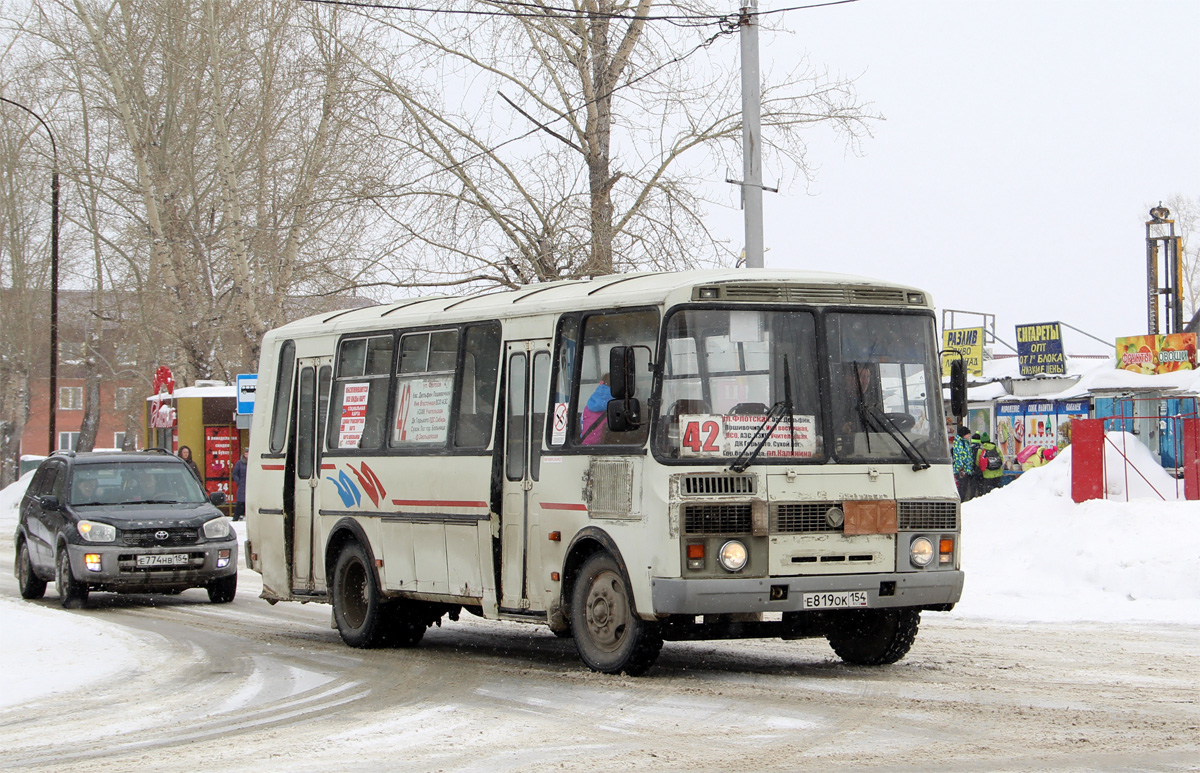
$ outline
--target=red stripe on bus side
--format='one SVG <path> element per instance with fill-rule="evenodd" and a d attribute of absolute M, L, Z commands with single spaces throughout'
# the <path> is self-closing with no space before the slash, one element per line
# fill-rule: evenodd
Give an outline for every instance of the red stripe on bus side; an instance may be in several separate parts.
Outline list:
<path fill-rule="evenodd" d="M 399 506 L 432 507 L 461 507 L 484 508 L 488 507 L 487 502 L 477 501 L 454 501 L 432 500 L 403 500 L 393 499 L 392 504 Z"/>
<path fill-rule="evenodd" d="M 285 470 L 285 465 L 279 464 L 264 464 L 260 467 L 264 470 L 269 471 L 281 471 Z"/>
<path fill-rule="evenodd" d="M 545 510 L 554 510 L 575 511 L 586 512 L 588 508 L 583 504 L 561 503 L 541 502 L 540 507 Z"/>
<path fill-rule="evenodd" d="M 321 467 L 322 470 L 336 470 L 337 468 L 335 464 L 322 464 Z"/>

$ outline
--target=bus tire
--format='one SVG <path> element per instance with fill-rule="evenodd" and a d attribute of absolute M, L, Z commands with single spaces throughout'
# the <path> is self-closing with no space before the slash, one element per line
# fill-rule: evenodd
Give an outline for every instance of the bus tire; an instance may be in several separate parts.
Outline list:
<path fill-rule="evenodd" d="M 907 654 L 915 640 L 919 628 L 920 610 L 909 608 L 851 610 L 840 612 L 827 637 L 832 648 L 842 661 L 852 665 L 876 666 L 895 663 Z"/>
<path fill-rule="evenodd" d="M 342 546 L 335 564 L 332 587 L 333 619 L 341 637 L 347 645 L 359 648 L 374 648 L 385 644 L 389 629 L 389 610 L 378 584 L 376 576 L 366 551 L 360 543 L 351 539 Z"/>
<path fill-rule="evenodd" d="M 62 606 L 67 609 L 79 609 L 85 607 L 89 594 L 89 589 L 86 583 L 78 580 L 74 577 L 67 547 L 63 545 L 59 551 L 56 563 L 56 587 Z"/>
<path fill-rule="evenodd" d="M 630 584 L 614 558 L 606 552 L 597 552 L 586 559 L 573 585 L 571 609 L 571 629 L 578 653 L 585 664 L 596 672 L 640 676 L 653 665 L 664 642 L 654 625 L 640 619 L 635 612 Z"/>
<path fill-rule="evenodd" d="M 387 621 L 386 626 L 385 642 L 388 646 L 404 648 L 416 646 L 422 639 L 428 627 L 422 603 L 403 600 L 396 600 L 389 603 L 384 612 Z"/>
<path fill-rule="evenodd" d="M 16 575 L 18 579 L 20 594 L 23 599 L 31 600 L 43 598 L 47 585 L 46 581 L 40 579 L 33 568 L 29 555 L 27 543 L 22 539 L 17 550 L 16 565 Z"/>

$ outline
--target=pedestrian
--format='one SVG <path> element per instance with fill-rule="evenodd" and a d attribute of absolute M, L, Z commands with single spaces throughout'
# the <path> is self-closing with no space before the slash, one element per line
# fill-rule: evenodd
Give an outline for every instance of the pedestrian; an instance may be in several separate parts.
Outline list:
<path fill-rule="evenodd" d="M 973 474 L 974 458 L 973 451 L 969 439 L 972 430 L 965 426 L 959 426 L 956 436 L 951 447 L 953 471 L 961 502 L 966 502 L 974 496 Z"/>
<path fill-rule="evenodd" d="M 186 462 L 197 478 L 203 483 L 203 478 L 193 457 L 192 452 L 189 446 L 183 445 L 179 447 L 178 456 Z"/>
<path fill-rule="evenodd" d="M 233 517 L 234 521 L 243 520 L 245 513 L 247 468 L 248 464 L 248 449 L 243 449 L 240 458 L 233 466 L 231 475 L 235 490 Z"/>
<path fill-rule="evenodd" d="M 987 433 L 981 433 L 980 444 L 976 459 L 981 461 L 977 466 L 980 473 L 980 482 L 979 495 L 981 496 L 990 492 L 1000 485 L 1003 474 L 1003 465 L 998 469 L 990 469 L 985 460 L 990 455 L 999 456 L 998 446 L 991 440 Z"/>

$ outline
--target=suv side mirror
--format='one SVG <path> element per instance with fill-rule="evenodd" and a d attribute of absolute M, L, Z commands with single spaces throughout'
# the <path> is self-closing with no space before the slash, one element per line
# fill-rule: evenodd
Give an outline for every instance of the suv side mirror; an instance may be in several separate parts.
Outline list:
<path fill-rule="evenodd" d="M 610 349 L 609 366 L 610 390 L 614 400 L 623 400 L 634 395 L 636 387 L 634 347 L 622 346 L 617 346 Z"/>
<path fill-rule="evenodd" d="M 966 364 L 963 358 L 960 356 L 950 362 L 950 391 L 951 413 L 956 417 L 964 417 L 967 412 L 967 377 Z"/>
<path fill-rule="evenodd" d="M 210 503 L 216 506 L 220 506 L 225 504 L 227 500 L 226 493 L 218 491 L 210 493 L 208 498 Z"/>
<path fill-rule="evenodd" d="M 40 496 L 40 501 L 41 505 L 44 509 L 54 511 L 62 509 L 62 505 L 56 495 L 50 494 Z"/>

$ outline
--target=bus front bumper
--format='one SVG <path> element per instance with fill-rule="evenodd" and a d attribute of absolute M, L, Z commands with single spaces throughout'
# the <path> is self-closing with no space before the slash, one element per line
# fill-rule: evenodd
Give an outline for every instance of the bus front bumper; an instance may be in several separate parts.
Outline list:
<path fill-rule="evenodd" d="M 652 597 L 655 614 L 687 614 L 691 615 L 759 612 L 794 612 L 831 608 L 822 605 L 831 595 L 852 591 L 866 592 L 866 608 L 944 606 L 956 603 L 961 596 L 965 574 L 959 569 L 923 572 L 825 576 L 701 579 L 652 578 Z M 809 594 L 822 594 L 821 599 Z"/>

